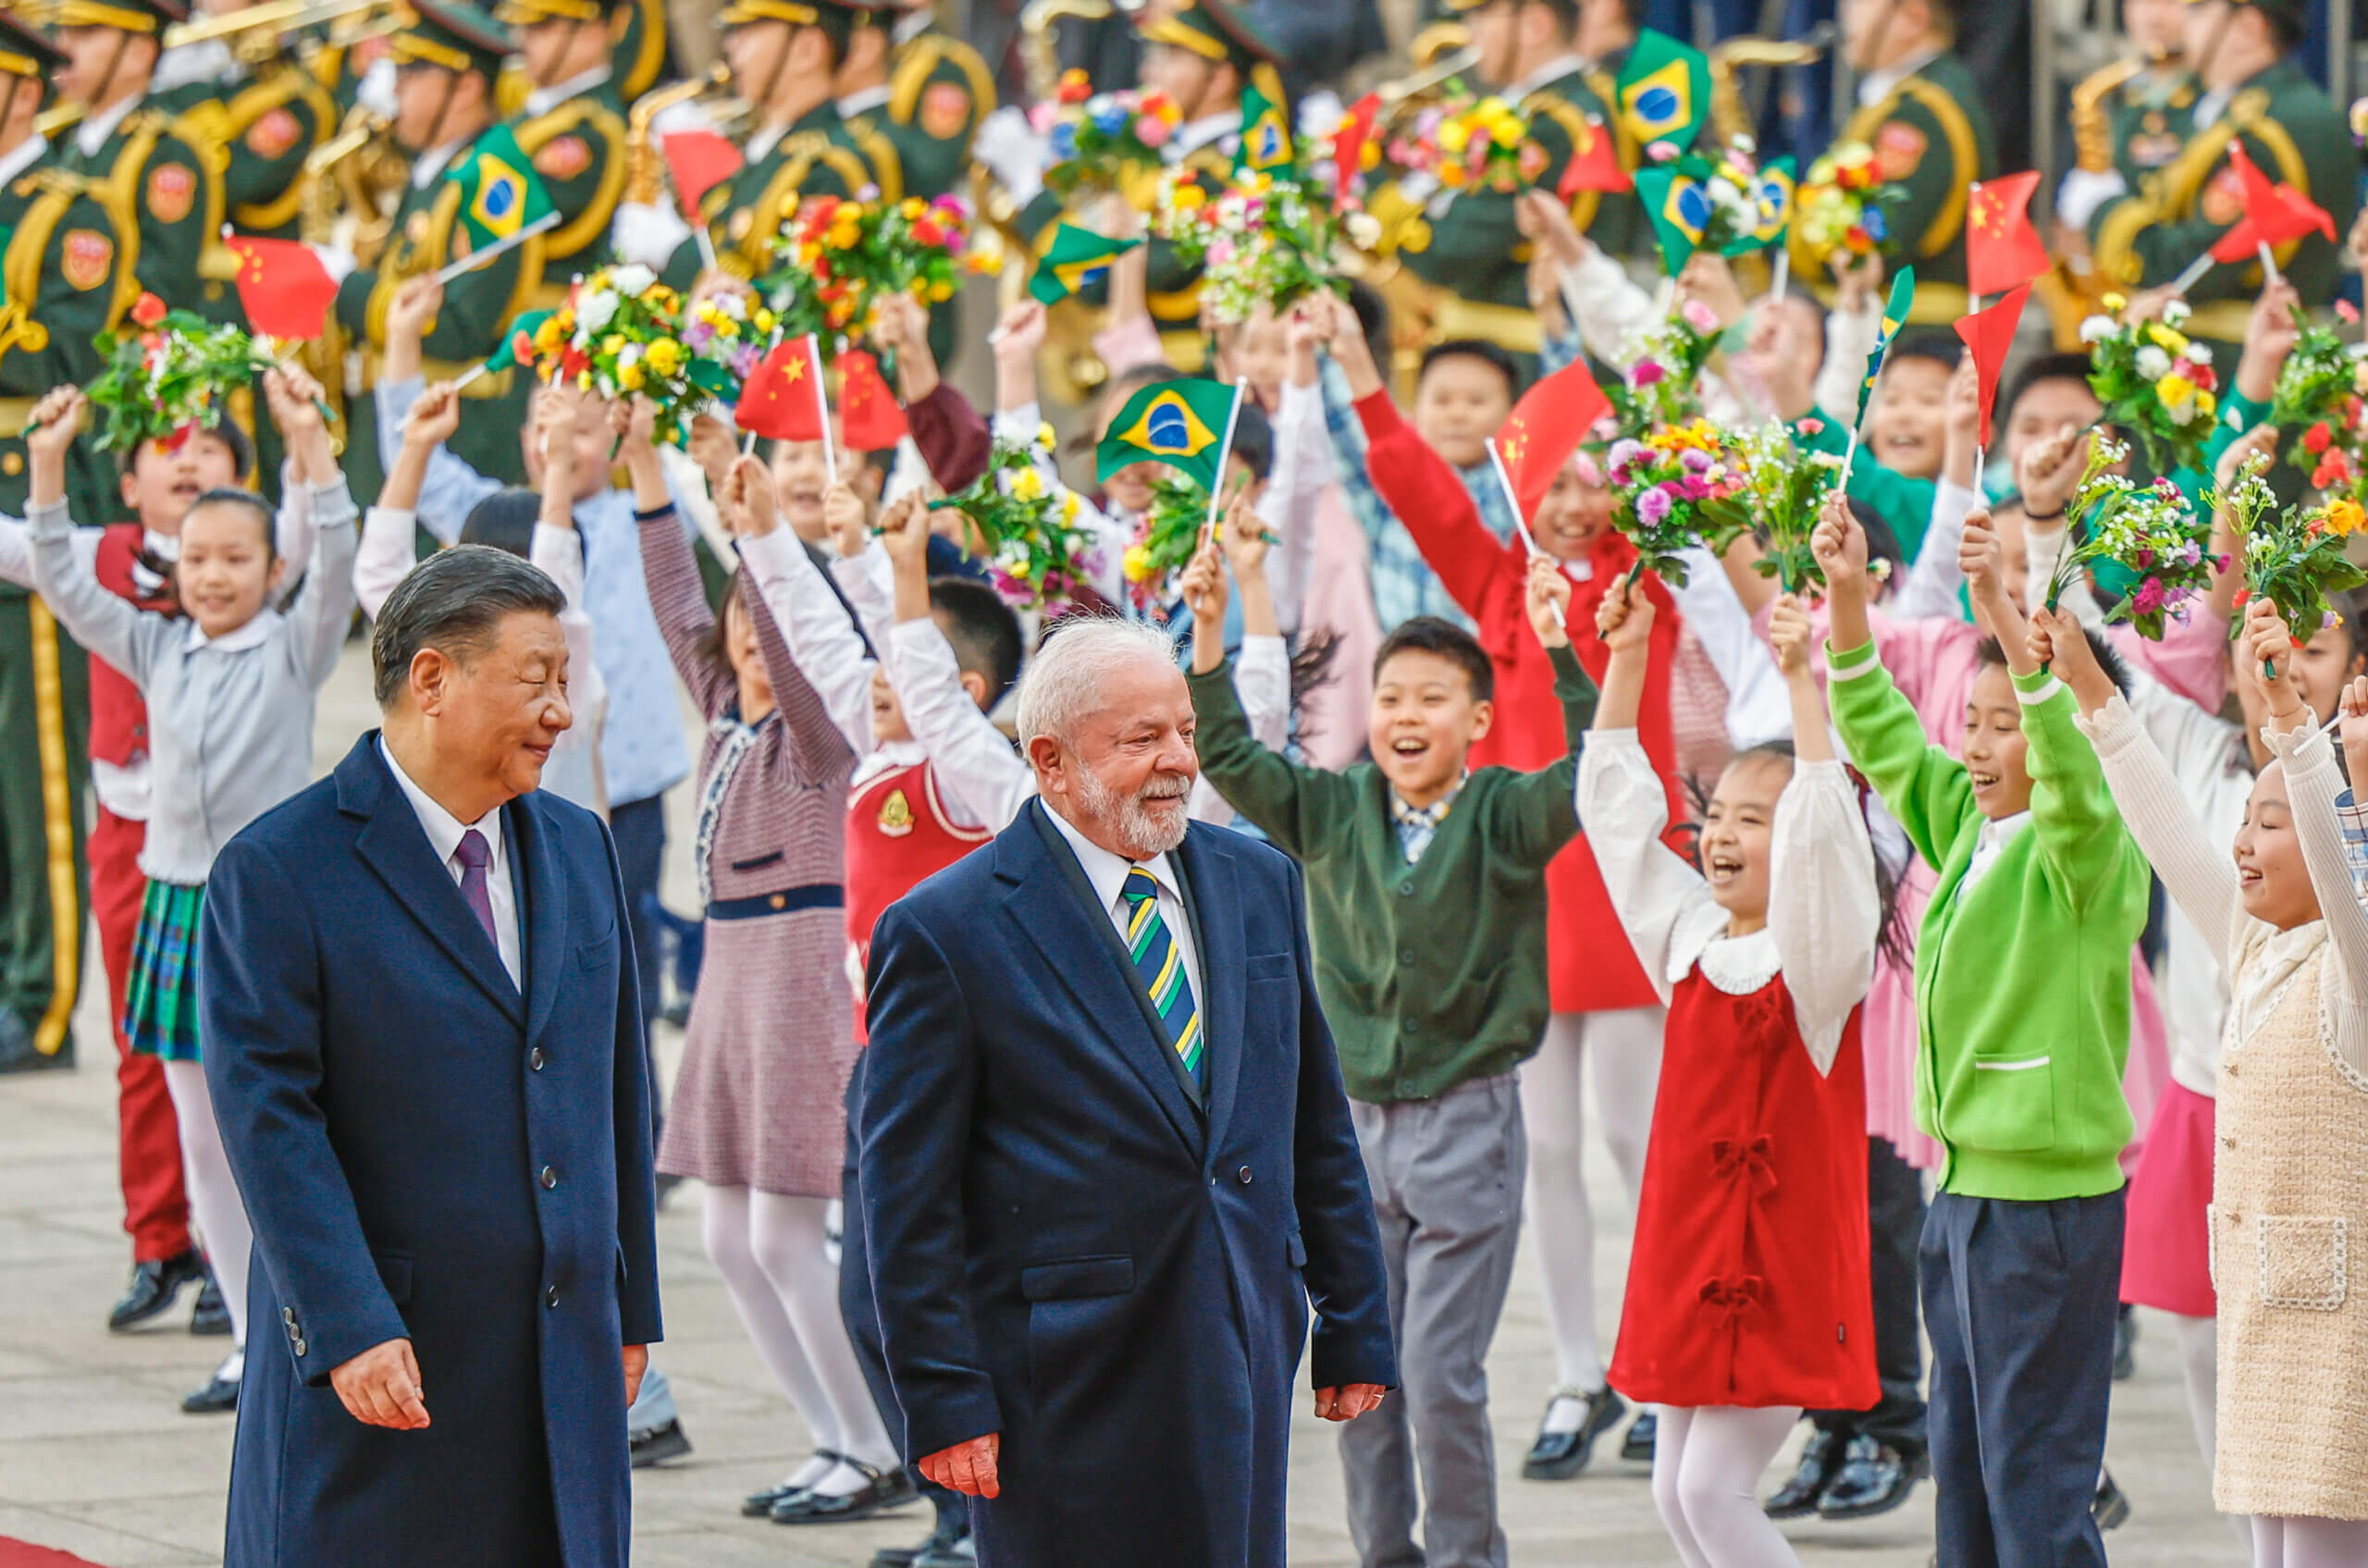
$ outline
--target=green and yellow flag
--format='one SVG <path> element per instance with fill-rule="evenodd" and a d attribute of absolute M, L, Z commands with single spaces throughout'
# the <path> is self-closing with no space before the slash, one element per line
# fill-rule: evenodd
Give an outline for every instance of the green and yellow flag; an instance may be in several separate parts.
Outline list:
<path fill-rule="evenodd" d="M 1699 179 L 1678 165 L 1662 165 L 1638 170 L 1634 178 L 1636 191 L 1649 218 L 1659 244 L 1666 275 L 1674 278 L 1699 246 L 1709 214 L 1708 198 Z"/>
<path fill-rule="evenodd" d="M 1104 275 L 1115 258 L 1141 245 L 1141 240 L 1117 240 L 1064 221 L 1058 227 L 1051 244 L 1030 278 L 1029 292 L 1037 302 L 1050 306 L 1092 284 Z"/>
<path fill-rule="evenodd" d="M 1689 150 L 1709 112 L 1710 79 L 1707 56 L 1655 30 L 1643 29 L 1617 79 L 1617 109 L 1639 144 L 1648 147 L 1657 142 L 1668 142 L 1681 152 Z"/>
<path fill-rule="evenodd" d="M 471 251 L 496 243 L 555 211 L 550 198 L 508 126 L 496 126 L 480 137 L 446 177 L 459 185 L 462 195 L 460 216 Z"/>
<path fill-rule="evenodd" d="M 1915 292 L 1915 279 L 1912 268 L 1903 268 L 1894 279 L 1881 318 L 1877 342 L 1868 360 L 1857 403 L 1855 428 L 1863 425 L 1868 401 L 1891 344 L 1907 319 Z"/>
<path fill-rule="evenodd" d="M 1242 88 L 1240 143 L 1234 161 L 1235 173 L 1271 171 L 1288 166 L 1292 161 L 1293 148 L 1288 118 L 1283 105 L 1270 99 L 1254 85 Z"/>
<path fill-rule="evenodd" d="M 1185 378 L 1155 384 L 1138 391 L 1121 407 L 1097 448 L 1097 477 L 1105 481 L 1118 470 L 1141 461 L 1166 464 L 1215 495 L 1223 471 L 1239 390 L 1236 387 L 1210 379 Z"/>

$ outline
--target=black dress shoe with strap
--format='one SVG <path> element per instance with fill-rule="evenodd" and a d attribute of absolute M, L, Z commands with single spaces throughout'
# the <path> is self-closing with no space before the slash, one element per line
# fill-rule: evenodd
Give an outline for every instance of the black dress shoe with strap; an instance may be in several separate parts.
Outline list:
<path fill-rule="evenodd" d="M 629 1433 L 630 1467 L 634 1469 L 648 1468 L 686 1456 L 693 1451 L 678 1418 L 646 1431 Z"/>
<path fill-rule="evenodd" d="M 871 1559 L 870 1568 L 913 1568 L 922 1559 L 944 1554 L 968 1536 L 968 1525 L 960 1516 L 941 1512 L 930 1536 L 917 1546 L 880 1549 Z"/>
<path fill-rule="evenodd" d="M 1560 1480 L 1574 1477 L 1587 1466 L 1596 1439 L 1615 1426 L 1627 1410 L 1626 1402 L 1607 1386 L 1589 1391 L 1564 1385 L 1548 1392 L 1547 1413 L 1549 1417 L 1557 1404 L 1566 1400 L 1579 1403 L 1584 1408 L 1580 1425 L 1572 1431 L 1551 1430 L 1542 1425 L 1523 1463 L 1523 1477 L 1534 1480 Z"/>
<path fill-rule="evenodd" d="M 195 1303 L 189 1331 L 196 1337 L 222 1337 L 230 1335 L 233 1330 L 231 1319 L 218 1284 L 209 1268 Z"/>
<path fill-rule="evenodd" d="M 108 1325 L 111 1331 L 121 1332 L 170 1312 L 185 1285 L 206 1278 L 206 1269 L 202 1256 L 193 1247 L 171 1258 L 136 1262 L 125 1293 L 110 1311 Z"/>
<path fill-rule="evenodd" d="M 2127 1522 L 2132 1510 L 2129 1500 L 2107 1470 L 2102 1469 L 2092 1505 L 2092 1516 L 2101 1532 L 2114 1530 Z"/>
<path fill-rule="evenodd" d="M 774 1523 L 788 1525 L 850 1523 L 918 1501 L 921 1493 L 908 1473 L 902 1466 L 884 1471 L 848 1458 L 843 1462 L 866 1476 L 866 1485 L 848 1494 L 829 1495 L 809 1489 L 775 1505 L 771 1516 Z"/>
<path fill-rule="evenodd" d="M 784 1483 L 745 1498 L 740 1511 L 744 1517 L 759 1518 L 771 1517 L 774 1508 L 792 1498 L 803 1495 L 807 1488 L 802 1486 L 794 1486 Z M 845 1461 L 843 1456 L 832 1451 L 816 1451 L 811 1458 L 829 1462 L 833 1466 Z"/>
<path fill-rule="evenodd" d="M 1819 1500 L 1832 1482 L 1838 1462 L 1836 1435 L 1821 1426 L 1814 1428 L 1804 1445 L 1792 1477 L 1763 1504 L 1765 1513 L 1773 1520 L 1805 1517 L 1818 1512 Z"/>
<path fill-rule="evenodd" d="M 1653 1459 L 1657 1429 L 1657 1415 L 1651 1408 L 1646 1408 L 1630 1426 L 1623 1437 L 1620 1455 L 1622 1461 L 1650 1464 Z"/>
<path fill-rule="evenodd" d="M 1815 1507 L 1819 1518 L 1834 1522 L 1868 1518 L 1887 1512 L 1902 1505 L 1925 1470 L 1927 1462 L 1922 1454 L 1910 1455 L 1871 1436 L 1863 1434 L 1852 1438 L 1845 1451 L 1843 1463 Z"/>

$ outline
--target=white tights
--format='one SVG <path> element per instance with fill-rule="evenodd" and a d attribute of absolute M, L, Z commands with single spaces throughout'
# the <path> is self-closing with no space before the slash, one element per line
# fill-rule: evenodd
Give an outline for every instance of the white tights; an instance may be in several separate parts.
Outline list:
<path fill-rule="evenodd" d="M 1606 1375 L 1597 1339 L 1594 1264 L 1595 1230 L 1584 1168 L 1583 1078 L 1591 1066 L 1598 1118 L 1625 1188 L 1628 1214 L 1634 1215 L 1660 1062 L 1663 1008 L 1648 1006 L 1602 1012 L 1553 1014 L 1538 1054 L 1520 1068 L 1520 1093 L 1529 1153 L 1525 1195 L 1527 1227 L 1536 1248 L 1560 1385 L 1590 1390 L 1603 1387 Z"/>
<path fill-rule="evenodd" d="M 1685 1568 L 1798 1568 L 1798 1557 L 1758 1503 L 1756 1487 L 1801 1415 L 1800 1408 L 1659 1407 L 1651 1482 L 1655 1503 Z"/>
<path fill-rule="evenodd" d="M 2216 1463 L 2216 1318 L 2164 1313 L 2174 1331 L 2189 1416 L 2207 1475 Z M 2251 1539 L 2251 1521 L 2244 1515 L 2226 1515 L 2241 1540 Z"/>
<path fill-rule="evenodd" d="M 2254 1568 L 2357 1568 L 2368 1560 L 2368 1522 L 2329 1520 L 2317 1518 L 2253 1516 L 2251 1521 Z"/>
<path fill-rule="evenodd" d="M 828 1200 L 771 1193 L 739 1186 L 708 1186 L 703 1209 L 703 1242 L 763 1361 L 806 1425 L 818 1450 L 832 1451 L 885 1471 L 899 1463 L 858 1364 L 839 1310 L 837 1266 L 826 1253 Z M 850 1468 L 808 1465 L 790 1477 L 834 1496 L 856 1489 L 862 1478 Z"/>
<path fill-rule="evenodd" d="M 242 1348 L 246 1339 L 247 1287 L 253 1232 L 230 1169 L 212 1107 L 204 1068 L 198 1061 L 167 1061 L 161 1064 L 176 1117 L 190 1204 L 231 1321 L 234 1348 Z"/>

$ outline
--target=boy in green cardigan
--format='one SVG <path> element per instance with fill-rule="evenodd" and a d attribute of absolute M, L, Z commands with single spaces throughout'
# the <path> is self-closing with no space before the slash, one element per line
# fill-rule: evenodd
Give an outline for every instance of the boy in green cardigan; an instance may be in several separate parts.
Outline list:
<path fill-rule="evenodd" d="M 1571 586 L 1551 561 L 1532 563 L 1529 618 L 1555 664 L 1572 757 L 1536 773 L 1468 766 L 1468 751 L 1493 721 L 1491 661 L 1472 636 L 1439 619 L 1417 616 L 1388 636 L 1376 656 L 1367 761 L 1337 773 L 1298 764 L 1259 745 L 1240 705 L 1223 646 L 1227 568 L 1206 545 L 1183 579 L 1195 629 L 1190 683 L 1202 772 L 1239 811 L 1303 865 L 1320 997 L 1337 1045 L 1383 1238 L 1405 1395 L 1341 1431 L 1350 1530 L 1363 1562 L 1504 1562 L 1484 1361 L 1510 1284 L 1527 1154 L 1514 1069 L 1536 1050 L 1548 1016 L 1544 870 L 1576 832 L 1575 766 L 1597 698 L 1557 621 Z M 1244 638 L 1277 635 L 1256 541 L 1237 537 L 1256 523 L 1245 511 L 1228 521 L 1228 553 L 1242 597 Z M 1417 1471 L 1426 1514 L 1416 1536 Z"/>
<path fill-rule="evenodd" d="M 1830 586 L 1829 702 L 1845 747 L 1940 878 L 1917 939 L 1917 1118 L 1946 1154 L 1918 1251 L 1921 1295 L 1933 1352 L 1929 1424 L 1943 1561 L 1955 1566 L 2032 1562 L 2103 1568 L 2106 1560 L 2090 1508 L 2102 1463 L 2122 1251 L 2124 1180 L 2117 1159 L 2134 1129 L 2121 1086 L 2130 1021 L 2129 953 L 2146 920 L 2150 870 L 2122 825 L 2094 754 L 2074 725 L 2073 698 L 2032 656 L 1986 512 L 1968 516 L 1960 552 L 1977 620 L 1995 638 L 1970 694 L 1961 762 L 1928 742 L 1916 712 L 1884 673 L 1868 628 L 1865 543 L 1844 512 L 1830 507 L 1813 543 Z"/>

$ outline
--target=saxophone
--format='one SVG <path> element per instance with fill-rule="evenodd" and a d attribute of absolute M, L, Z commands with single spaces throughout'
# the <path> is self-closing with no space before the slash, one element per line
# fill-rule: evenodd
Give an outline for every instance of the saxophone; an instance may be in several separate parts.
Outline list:
<path fill-rule="evenodd" d="M 1108 18 L 1115 8 L 1135 8 L 1122 4 L 1115 7 L 1112 0 L 1030 0 L 1021 12 L 1018 25 L 1021 34 L 1018 46 L 1024 64 L 1030 95 L 1037 102 L 1049 101 L 1055 95 L 1060 74 L 1055 24 L 1063 19 L 1100 20 Z"/>
<path fill-rule="evenodd" d="M 1819 43 L 1737 37 L 1718 44 L 1710 52 L 1708 68 L 1712 83 L 1710 118 L 1718 136 L 1726 142 L 1752 133 L 1754 116 L 1743 97 L 1738 72 L 1745 67 L 1774 69 L 1813 65 L 1823 52 Z"/>
<path fill-rule="evenodd" d="M 649 92 L 635 102 L 628 112 L 627 167 L 623 201 L 652 205 L 663 199 L 666 182 L 664 159 L 654 142 L 653 127 L 656 117 L 673 105 L 696 99 L 725 86 L 730 81 L 730 68 L 720 61 L 706 74 Z"/>

